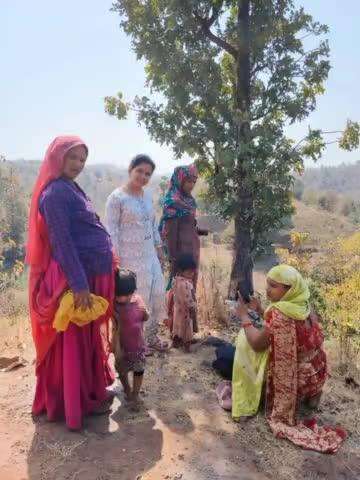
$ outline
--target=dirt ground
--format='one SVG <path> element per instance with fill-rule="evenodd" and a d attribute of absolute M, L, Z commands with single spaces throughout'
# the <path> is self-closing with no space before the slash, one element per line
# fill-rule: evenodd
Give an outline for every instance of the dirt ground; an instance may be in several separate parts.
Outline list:
<path fill-rule="evenodd" d="M 192 347 L 192 354 L 186 354 L 179 350 L 172 350 L 166 354 L 154 356 L 148 360 L 143 389 L 144 407 L 140 413 L 132 413 L 122 401 L 121 394 L 115 400 L 110 414 L 99 417 L 86 417 L 83 430 L 78 433 L 68 432 L 63 423 L 48 423 L 44 417 L 33 419 L 31 413 L 34 385 L 33 349 L 30 337 L 28 317 L 5 329 L 5 320 L 0 318 L 1 331 L 0 342 L 0 480 L 258 480 L 356 480 L 360 479 L 360 388 L 345 384 L 345 378 L 335 370 L 326 385 L 320 409 L 316 414 L 321 423 L 339 424 L 348 430 L 349 437 L 336 455 L 330 456 L 302 450 L 283 440 L 276 440 L 270 432 L 262 413 L 242 424 L 233 423 L 229 414 L 218 406 L 215 389 L 220 379 L 210 367 L 215 349 L 200 342 Z M 236 328 L 202 325 L 200 339 L 204 339 L 210 334 L 231 340 L 236 333 Z M 229 266 L 230 253 L 223 249 L 206 249 L 205 257 L 219 265 Z M 19 352 L 28 361 L 26 366 L 7 372 L 1 371 Z M 270 265 L 257 265 L 254 274 L 257 289 L 262 290 L 264 286 L 264 273 Z M 331 346 L 327 349 L 330 354 L 334 350 Z"/>
<path fill-rule="evenodd" d="M 273 439 L 262 414 L 240 425 L 233 422 L 228 414 L 219 408 L 214 391 L 219 379 L 209 366 L 214 356 L 214 348 L 200 344 L 194 346 L 192 353 L 188 355 L 176 350 L 149 359 L 143 392 L 144 407 L 140 413 L 132 413 L 121 401 L 121 396 L 115 399 L 110 415 L 86 418 L 83 431 L 76 433 L 68 432 L 63 423 L 48 423 L 44 417 L 33 419 L 31 415 L 34 381 L 32 361 L 33 353 L 31 346 L 22 344 L 28 365 L 9 372 L 0 372 L 0 480 L 164 480 L 195 480 L 334 479 L 354 480 L 360 478 L 360 393 L 345 386 L 343 379 L 334 376 L 328 383 L 319 415 L 321 421 L 342 424 L 349 432 L 349 438 L 336 456 L 329 456 L 303 451 L 282 440 Z M 5 366 L 16 352 L 8 341 L 0 355 L 0 368 Z"/>

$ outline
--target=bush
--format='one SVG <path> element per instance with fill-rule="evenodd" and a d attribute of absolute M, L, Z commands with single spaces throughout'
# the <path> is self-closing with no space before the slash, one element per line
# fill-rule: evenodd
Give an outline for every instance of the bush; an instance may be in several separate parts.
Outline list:
<path fill-rule="evenodd" d="M 10 319 L 20 314 L 24 309 L 23 303 L 17 301 L 14 288 L 16 287 L 23 272 L 23 267 L 24 249 L 23 244 L 26 220 L 26 210 L 23 198 L 18 192 L 19 186 L 16 178 L 13 173 L 12 169 L 5 165 L 1 165 L 0 170 L 0 315 Z"/>
<path fill-rule="evenodd" d="M 292 249 L 277 249 L 277 254 L 282 262 L 292 265 L 308 278 L 311 295 L 311 302 L 322 316 L 326 333 L 338 340 L 340 352 L 340 361 L 344 366 L 354 361 L 351 357 L 353 346 L 359 346 L 360 327 L 360 232 L 347 238 L 338 240 L 329 245 L 326 252 L 316 264 L 311 255 L 304 247 L 307 238 L 296 232 L 292 237 Z"/>
<path fill-rule="evenodd" d="M 0 168 L 0 262 L 0 271 L 9 273 L 11 277 L 13 270 L 16 274 L 19 268 L 19 262 L 22 262 L 24 257 L 24 248 L 23 246 L 26 223 L 26 209 L 23 197 L 18 193 L 19 189 L 18 181 L 11 168 L 3 165 Z"/>
<path fill-rule="evenodd" d="M 354 208 L 350 213 L 349 218 L 351 222 L 355 225 L 360 225 L 360 204 L 358 203 L 356 204 L 355 204 Z"/>
<path fill-rule="evenodd" d="M 322 209 L 329 212 L 333 213 L 337 210 L 336 209 L 338 202 L 338 195 L 334 192 L 330 191 L 320 195 L 318 199 L 318 206 Z"/>
<path fill-rule="evenodd" d="M 310 190 L 305 190 L 302 197 L 303 202 L 307 205 L 312 206 L 317 206 L 318 204 L 318 196 L 317 192 L 314 191 L 309 189 Z"/>
<path fill-rule="evenodd" d="M 300 201 L 302 199 L 304 192 L 305 188 L 304 184 L 300 179 L 296 179 L 294 183 L 293 189 L 294 197 L 298 200 Z"/>
<path fill-rule="evenodd" d="M 343 216 L 348 217 L 351 213 L 354 207 L 355 203 L 351 198 L 345 198 L 342 202 L 341 206 L 340 207 L 340 212 Z"/>

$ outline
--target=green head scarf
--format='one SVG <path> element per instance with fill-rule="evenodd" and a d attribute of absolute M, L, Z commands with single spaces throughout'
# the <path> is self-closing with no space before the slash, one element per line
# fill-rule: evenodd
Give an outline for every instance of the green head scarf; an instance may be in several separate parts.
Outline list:
<path fill-rule="evenodd" d="M 266 311 L 275 308 L 282 312 L 285 315 L 296 320 L 304 320 L 309 316 L 310 312 L 309 298 L 310 294 L 308 286 L 306 282 L 299 272 L 295 268 L 288 265 L 279 265 L 274 267 L 268 272 L 267 277 L 274 281 L 291 287 L 278 302 L 272 302 L 269 306 Z"/>

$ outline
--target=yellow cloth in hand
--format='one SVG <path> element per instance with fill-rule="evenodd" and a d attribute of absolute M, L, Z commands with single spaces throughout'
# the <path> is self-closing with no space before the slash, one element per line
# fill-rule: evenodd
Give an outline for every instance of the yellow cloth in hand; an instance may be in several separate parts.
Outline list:
<path fill-rule="evenodd" d="M 106 313 L 109 305 L 108 301 L 102 297 L 90 294 L 92 301 L 92 307 L 85 310 L 75 309 L 74 302 L 74 297 L 72 291 L 67 291 L 63 296 L 60 302 L 59 307 L 55 315 L 53 326 L 58 332 L 66 331 L 70 322 L 72 322 L 79 326 L 83 326 L 97 319 Z"/>

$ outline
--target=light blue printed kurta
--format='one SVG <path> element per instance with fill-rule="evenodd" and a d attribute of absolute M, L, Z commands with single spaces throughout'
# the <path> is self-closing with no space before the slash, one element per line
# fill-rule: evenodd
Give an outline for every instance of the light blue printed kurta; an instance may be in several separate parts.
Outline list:
<path fill-rule="evenodd" d="M 138 291 L 150 312 L 150 317 L 145 327 L 146 339 L 150 344 L 156 341 L 159 322 L 161 322 L 167 317 L 165 307 L 165 286 L 164 279 L 157 253 L 156 247 L 162 245 L 158 230 L 151 196 L 146 192 L 141 197 L 127 193 L 122 188 L 118 188 L 109 195 L 106 204 L 106 224 L 112 240 L 115 251 L 119 258 L 121 267 L 130 269 L 136 273 Z"/>

